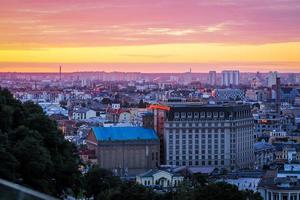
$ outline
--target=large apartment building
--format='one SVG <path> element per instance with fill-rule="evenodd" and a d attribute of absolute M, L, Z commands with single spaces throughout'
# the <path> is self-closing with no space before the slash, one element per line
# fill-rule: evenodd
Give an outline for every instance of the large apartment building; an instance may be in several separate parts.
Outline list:
<path fill-rule="evenodd" d="M 253 118 L 251 113 L 250 106 L 239 104 L 208 104 L 204 105 L 188 103 L 178 103 L 170 105 L 170 110 L 167 114 L 164 126 L 165 158 L 166 164 L 182 166 L 211 166 L 220 168 L 235 169 L 252 167 L 254 160 L 254 146 L 253 123 Z"/>

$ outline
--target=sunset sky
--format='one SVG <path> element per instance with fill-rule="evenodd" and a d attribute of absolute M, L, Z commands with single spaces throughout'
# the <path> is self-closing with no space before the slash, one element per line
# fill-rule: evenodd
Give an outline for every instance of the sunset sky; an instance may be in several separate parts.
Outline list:
<path fill-rule="evenodd" d="M 0 0 L 0 71 L 45 72 L 57 71 L 59 65 L 63 66 L 63 71 L 90 71 L 88 70 L 159 72 L 186 72 L 190 66 L 194 72 L 205 72 L 209 70 L 238 69 L 242 71 L 265 71 L 276 70 L 284 72 L 300 72 L 300 0 L 294 0 L 58 0 Z"/>

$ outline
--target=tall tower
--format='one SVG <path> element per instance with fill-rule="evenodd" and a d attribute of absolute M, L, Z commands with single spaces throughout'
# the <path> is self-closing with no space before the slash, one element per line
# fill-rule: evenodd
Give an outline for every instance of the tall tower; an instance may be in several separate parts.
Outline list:
<path fill-rule="evenodd" d="M 61 82 L 61 80 L 62 76 L 61 78 L 62 69 L 60 65 L 59 70 L 59 78 Z"/>

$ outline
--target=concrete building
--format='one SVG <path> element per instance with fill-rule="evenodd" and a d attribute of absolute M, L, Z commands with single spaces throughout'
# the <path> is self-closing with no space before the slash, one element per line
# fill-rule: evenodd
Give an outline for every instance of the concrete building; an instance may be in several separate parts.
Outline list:
<path fill-rule="evenodd" d="M 216 84 L 217 75 L 216 71 L 209 71 L 208 78 L 208 84 L 212 86 L 215 86 Z"/>
<path fill-rule="evenodd" d="M 265 166 L 269 165 L 270 164 L 274 161 L 275 157 L 275 147 L 270 144 L 271 143 L 263 142 L 258 142 L 254 144 L 255 163 L 255 168 L 257 169 L 261 169 Z"/>
<path fill-rule="evenodd" d="M 258 186 L 258 190 L 264 200 L 299 200 L 300 198 L 300 182 L 299 178 L 300 178 L 299 164 L 285 164 L 284 166 L 284 170 L 276 172 L 275 172 L 273 176 L 267 176 L 262 179 L 259 183 Z"/>
<path fill-rule="evenodd" d="M 253 129 L 253 119 L 251 113 L 250 106 L 239 104 L 224 104 L 204 105 L 188 103 L 178 103 L 170 105 L 170 110 L 167 115 L 164 125 L 164 137 L 166 164 L 181 166 L 212 166 L 220 168 L 235 168 L 253 167 L 254 159 L 254 151 L 253 146 L 254 142 Z"/>
<path fill-rule="evenodd" d="M 230 101 L 241 100 L 245 99 L 245 92 L 243 90 L 239 89 L 225 88 L 227 89 L 216 89 L 212 91 L 212 96 L 216 98 L 217 100 Z"/>
<path fill-rule="evenodd" d="M 277 72 L 276 71 L 272 72 L 273 71 L 269 72 L 267 79 L 267 86 L 271 88 L 271 87 L 276 85 L 277 77 L 279 77 Z"/>
<path fill-rule="evenodd" d="M 155 169 L 159 164 L 159 141 L 158 137 L 153 129 L 149 129 L 138 127 L 93 127 L 90 131 L 87 137 L 87 143 L 88 149 L 95 150 L 96 156 L 97 157 L 98 165 L 102 168 L 110 169 L 116 174 L 123 176 L 130 174 L 135 174 L 144 172 L 150 169 Z"/>
<path fill-rule="evenodd" d="M 277 161 L 290 162 L 299 162 L 300 160 L 300 145 L 299 143 L 287 142 L 282 142 L 278 143 L 273 143 L 273 146 L 275 146 L 275 156 Z"/>
<path fill-rule="evenodd" d="M 295 120 L 292 115 L 283 114 L 275 112 L 261 112 L 254 114 L 253 114 L 255 126 L 255 133 L 258 137 L 263 135 L 270 136 L 274 133 L 286 132 L 289 133 L 294 130 L 295 130 Z"/>
<path fill-rule="evenodd" d="M 224 86 L 238 86 L 240 83 L 240 72 L 236 70 L 224 70 L 226 71 L 222 71 L 221 76 L 221 85 Z"/>
<path fill-rule="evenodd" d="M 72 118 L 75 120 L 84 120 L 89 119 L 95 117 L 96 117 L 96 111 L 92 110 L 88 108 L 78 108 L 80 109 L 76 109 L 73 111 Z"/>

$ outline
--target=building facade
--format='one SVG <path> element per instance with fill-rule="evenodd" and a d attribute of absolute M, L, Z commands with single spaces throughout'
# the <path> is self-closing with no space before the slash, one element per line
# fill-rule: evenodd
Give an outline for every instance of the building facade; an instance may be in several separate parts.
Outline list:
<path fill-rule="evenodd" d="M 235 70 L 224 70 L 226 71 L 222 71 L 221 76 L 221 85 L 224 86 L 238 86 L 240 82 L 240 75 L 239 71 Z"/>
<path fill-rule="evenodd" d="M 212 96 L 216 98 L 217 100 L 228 101 L 244 100 L 245 98 L 245 92 L 243 90 L 239 89 L 225 88 L 227 89 L 214 89 L 212 92 Z"/>
<path fill-rule="evenodd" d="M 270 165 L 275 159 L 275 147 L 270 144 L 271 143 L 263 142 L 258 142 L 254 144 L 255 163 L 255 168 L 258 169 L 263 169 L 265 165 L 266 166 Z"/>
<path fill-rule="evenodd" d="M 264 200 L 299 200 L 300 198 L 300 173 L 299 168 L 300 170 L 299 164 L 285 164 L 284 166 L 284 170 L 279 171 L 275 172 L 274 176 L 267 176 L 262 178 L 258 185 L 258 190 L 260 194 Z"/>
<path fill-rule="evenodd" d="M 175 187 L 179 185 L 184 179 L 184 178 L 181 174 L 163 170 L 150 170 L 146 172 L 137 176 L 136 179 L 137 183 L 141 184 L 147 187 L 151 187 L 153 188 L 157 187 L 161 189 L 166 189 Z"/>
<path fill-rule="evenodd" d="M 96 155 L 99 167 L 111 170 L 117 174 L 123 176 L 127 174 L 134 174 L 143 172 L 150 169 L 155 169 L 159 164 L 159 141 L 158 137 L 153 129 L 149 129 L 138 127 L 96 127 L 91 129 L 87 137 L 87 145 L 89 150 L 95 150 Z"/>
<path fill-rule="evenodd" d="M 208 82 L 209 85 L 214 86 L 216 85 L 217 75 L 216 71 L 209 71 Z"/>
<path fill-rule="evenodd" d="M 253 167 L 254 157 L 254 152 L 253 119 L 251 113 L 250 106 L 238 104 L 230 104 L 206 105 L 182 103 L 170 105 L 170 110 L 167 115 L 164 125 L 164 136 L 165 148 L 166 164 L 181 166 L 212 166 L 220 168 L 238 168 Z"/>

